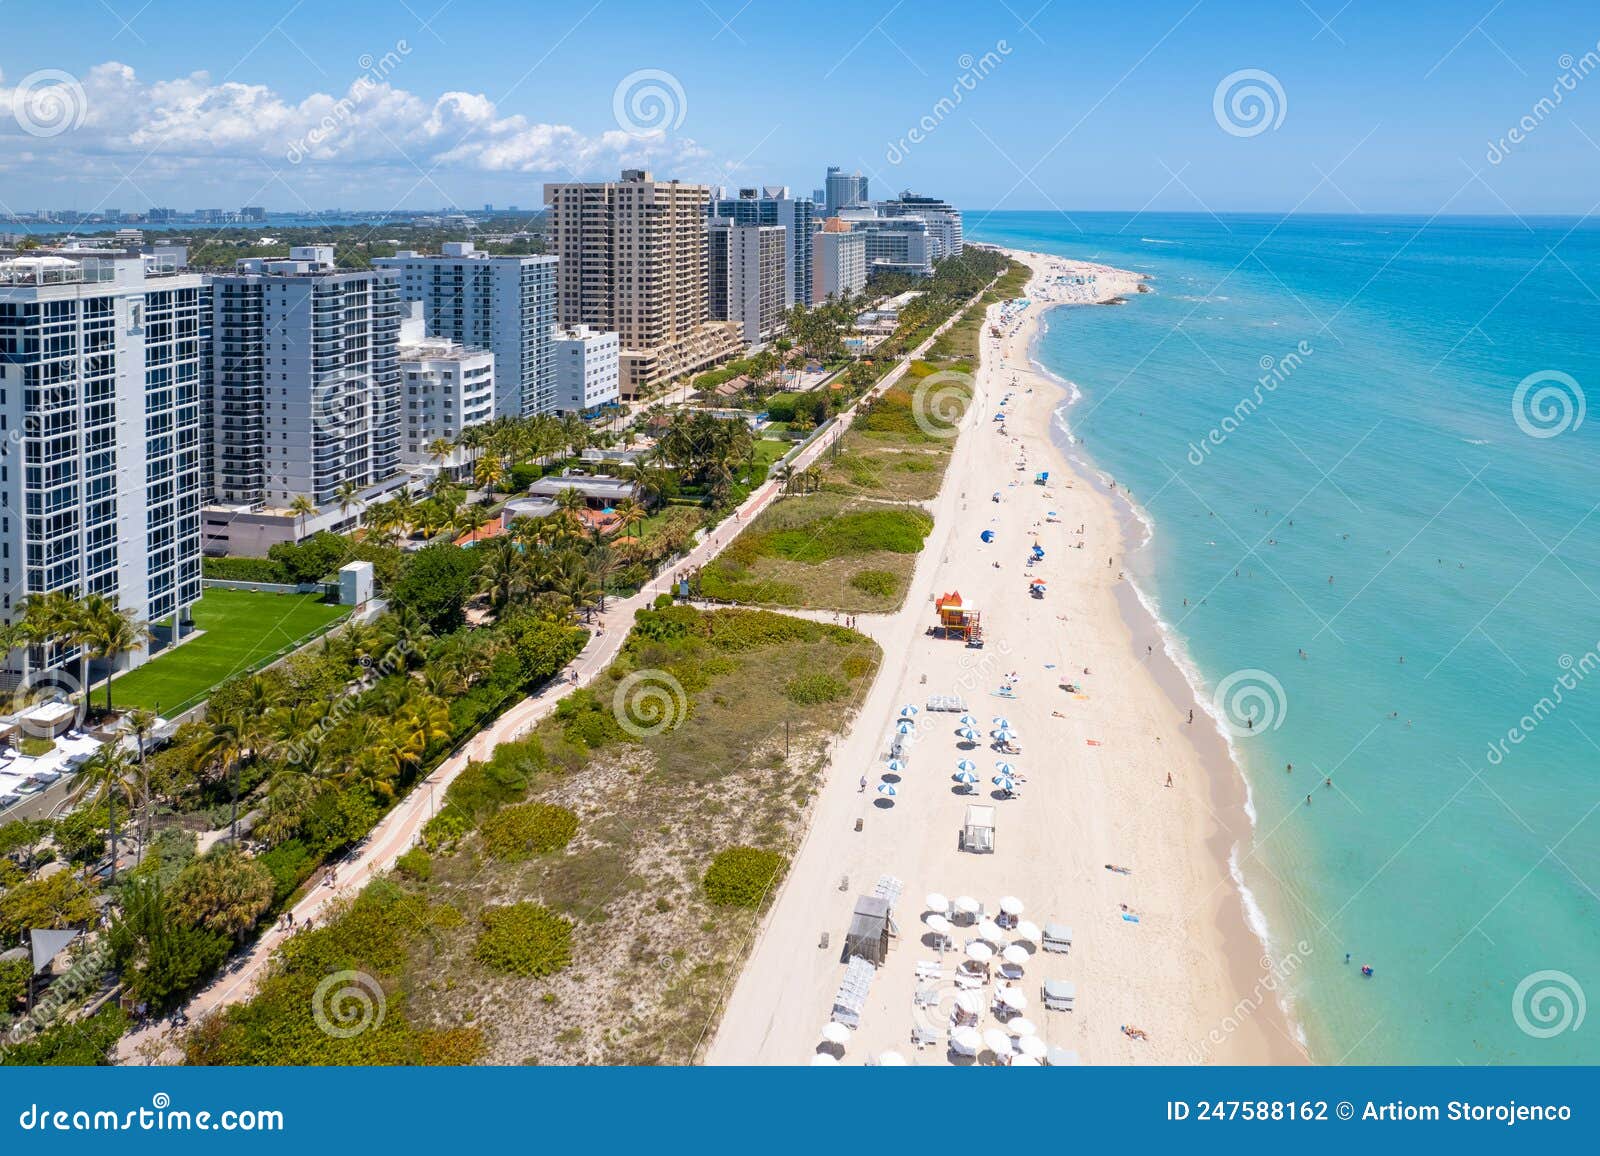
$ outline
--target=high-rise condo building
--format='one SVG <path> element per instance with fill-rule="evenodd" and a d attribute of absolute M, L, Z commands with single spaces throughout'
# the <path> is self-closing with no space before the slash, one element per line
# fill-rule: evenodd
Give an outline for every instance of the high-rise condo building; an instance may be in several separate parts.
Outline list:
<path fill-rule="evenodd" d="M 493 352 L 468 348 L 447 338 L 426 335 L 422 302 L 406 302 L 400 327 L 399 364 L 403 394 L 404 420 L 401 460 L 407 466 L 432 464 L 455 476 L 468 464 L 468 449 L 452 448 L 442 455 L 436 452 L 437 442 L 453 443 L 468 428 L 487 423 L 495 417 L 495 360 Z"/>
<path fill-rule="evenodd" d="M 887 217 L 919 216 L 928 222 L 929 230 L 939 243 L 939 257 L 960 256 L 963 250 L 962 216 L 959 210 L 940 199 L 926 196 L 907 190 L 897 200 L 885 201 L 880 206 L 882 214 Z"/>
<path fill-rule="evenodd" d="M 932 274 L 935 261 L 942 255 L 938 238 L 930 229 L 928 221 L 920 216 L 884 216 L 873 206 L 840 212 L 840 218 L 864 238 L 868 276 L 880 273 L 898 273 L 916 276 L 928 276 Z"/>
<path fill-rule="evenodd" d="M 332 246 L 292 247 L 289 260 L 251 259 L 240 261 L 236 272 L 212 277 L 214 487 L 216 505 L 205 510 L 205 551 L 259 554 L 276 541 L 293 540 L 313 531 L 352 526 L 364 506 L 405 484 L 401 469 L 403 418 L 399 360 L 400 304 L 396 273 L 390 270 L 350 271 L 335 268 Z M 317 511 L 303 517 L 291 509 L 304 496 Z M 352 487 L 360 499 L 353 509 L 344 496 Z"/>
<path fill-rule="evenodd" d="M 841 298 L 860 291 L 867 283 L 866 237 L 864 233 L 852 230 L 849 223 L 836 217 L 827 219 L 814 239 L 814 278 L 812 298 L 814 303 Z"/>
<path fill-rule="evenodd" d="M 556 406 L 555 372 L 550 332 L 557 319 L 557 258 L 547 256 L 493 255 L 477 251 L 471 242 L 445 243 L 439 256 L 400 250 L 394 257 L 374 259 L 373 266 L 398 271 L 401 299 L 421 302 L 428 333 L 470 347 L 490 350 L 495 357 L 496 409 L 498 416 L 524 416 L 552 412 Z"/>
<path fill-rule="evenodd" d="M 601 406 L 614 404 L 620 399 L 620 346 L 616 333 L 595 330 L 583 325 L 557 328 L 554 337 L 557 368 L 558 412 L 587 414 Z"/>
<path fill-rule="evenodd" d="M 775 336 L 784 326 L 788 287 L 785 247 L 786 230 L 782 226 L 735 223 L 730 217 L 712 217 L 709 232 L 709 308 L 712 319 L 738 322 L 744 341 L 754 344 Z"/>
<path fill-rule="evenodd" d="M 645 170 L 623 170 L 621 181 L 550 183 L 544 188 L 550 246 L 558 256 L 558 317 L 563 325 L 583 324 L 620 335 L 622 396 L 630 399 L 676 377 L 699 370 L 736 354 L 741 347 L 737 325 L 710 320 L 707 221 L 708 186 L 656 180 Z"/>
<path fill-rule="evenodd" d="M 75 596 L 102 593 L 154 626 L 157 643 L 113 660 L 118 669 L 136 665 L 175 637 L 201 593 L 201 503 L 209 469 L 202 455 L 201 425 L 210 313 L 204 280 L 168 260 L 132 252 L 65 250 L 0 253 L 0 422 L 8 433 L 0 459 L 0 618 L 14 622 L 26 598 L 61 590 Z M 55 670 L 79 656 L 76 646 L 49 644 L 21 648 L 4 658 L 9 684 Z"/>
<path fill-rule="evenodd" d="M 826 170 L 824 191 L 825 195 L 824 212 L 826 216 L 834 216 L 839 210 L 861 206 L 868 202 L 868 179 L 858 171 L 854 173 L 845 173 L 837 166 L 831 166 Z"/>
<path fill-rule="evenodd" d="M 793 198 L 786 186 L 741 187 L 733 198 L 723 195 L 715 196 L 710 204 L 711 216 L 732 219 L 736 224 L 778 226 L 785 228 L 785 257 L 788 293 L 784 307 L 809 303 L 812 274 L 812 236 L 817 226 L 816 220 L 817 204 L 803 198 Z"/>

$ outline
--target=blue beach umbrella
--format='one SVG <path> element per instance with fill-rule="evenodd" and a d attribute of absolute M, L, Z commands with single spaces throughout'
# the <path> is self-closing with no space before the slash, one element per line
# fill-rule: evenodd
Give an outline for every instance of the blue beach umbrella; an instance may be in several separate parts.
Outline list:
<path fill-rule="evenodd" d="M 907 704 L 900 709 L 900 716 L 908 718 L 919 714 L 919 708 L 911 704 Z"/>
<path fill-rule="evenodd" d="M 1009 719 L 1004 716 L 996 716 L 991 720 L 993 725 L 999 728 L 1005 729 L 1010 727 Z"/>
<path fill-rule="evenodd" d="M 899 772 L 905 769 L 904 761 L 897 759 L 890 759 L 886 765 L 889 772 Z"/>
<path fill-rule="evenodd" d="M 958 737 L 966 742 L 975 743 L 981 740 L 981 735 L 977 731 L 970 728 L 965 728 L 958 732 Z"/>
<path fill-rule="evenodd" d="M 995 768 L 999 775 L 1009 778 L 1015 774 L 1017 769 L 1014 765 L 1004 761 L 999 761 L 995 763 Z"/>
<path fill-rule="evenodd" d="M 981 532 L 980 537 L 981 541 L 985 543 L 992 543 L 996 536 L 995 531 L 987 529 Z"/>
<path fill-rule="evenodd" d="M 897 724 L 896 730 L 900 735 L 907 735 L 915 732 L 915 724 L 908 720 L 903 720 Z"/>
<path fill-rule="evenodd" d="M 979 725 L 979 720 L 970 714 L 964 714 L 958 721 L 963 727 L 975 727 Z"/>
<path fill-rule="evenodd" d="M 975 772 L 978 768 L 976 764 L 970 759 L 961 759 L 956 765 L 956 770 L 964 772 Z"/>
<path fill-rule="evenodd" d="M 898 794 L 897 788 L 893 784 L 885 783 L 880 783 L 877 788 L 877 792 L 882 795 L 893 797 Z"/>
<path fill-rule="evenodd" d="M 1008 793 L 1014 792 L 1015 786 L 1013 780 L 1000 776 L 996 776 L 992 781 L 997 786 L 1004 791 Z"/>
<path fill-rule="evenodd" d="M 1007 728 L 1000 728 L 995 731 L 993 737 L 999 741 L 1008 742 L 1018 737 L 1015 732 Z"/>
<path fill-rule="evenodd" d="M 954 779 L 959 783 L 966 785 L 970 785 L 978 782 L 978 776 L 972 772 L 966 771 L 961 771 L 954 775 Z"/>

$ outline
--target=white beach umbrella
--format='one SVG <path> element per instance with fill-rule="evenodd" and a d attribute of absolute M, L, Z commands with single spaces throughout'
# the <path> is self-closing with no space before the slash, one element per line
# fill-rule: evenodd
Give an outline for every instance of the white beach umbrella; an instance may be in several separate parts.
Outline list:
<path fill-rule="evenodd" d="M 976 930 L 980 937 L 992 944 L 998 944 L 1003 940 L 1004 932 L 993 919 L 985 918 L 978 923 Z"/>
<path fill-rule="evenodd" d="M 1001 775 L 1007 777 L 1012 777 L 1016 774 L 1017 768 L 1012 764 L 1004 760 L 996 762 L 995 767 L 996 772 Z"/>
<path fill-rule="evenodd" d="M 908 735 L 914 733 L 915 729 L 915 723 L 910 720 L 901 720 L 896 727 L 897 733 L 901 735 Z"/>
<path fill-rule="evenodd" d="M 955 1008 L 968 1015 L 979 1015 L 982 1011 L 982 1000 L 976 992 L 968 991 L 957 992 L 954 1002 Z"/>
<path fill-rule="evenodd" d="M 1009 1057 L 1013 1052 L 1012 1040 L 1004 1031 L 997 1028 L 991 1028 L 983 1033 L 983 1043 L 999 1057 Z"/>
<path fill-rule="evenodd" d="M 966 785 L 970 785 L 979 781 L 978 776 L 970 771 L 961 771 L 956 773 L 953 777 L 956 782 Z"/>
<path fill-rule="evenodd" d="M 958 738 L 965 742 L 972 743 L 980 742 L 982 735 L 977 731 L 970 728 L 964 728 L 958 732 Z"/>
<path fill-rule="evenodd" d="M 895 784 L 881 783 L 876 787 L 879 794 L 891 797 L 897 796 L 898 792 Z"/>
<path fill-rule="evenodd" d="M 1025 1011 L 1028 1005 L 1028 998 L 1022 990 L 1013 986 L 1005 985 L 998 988 L 996 992 L 996 1000 L 1004 1006 L 1017 1011 Z"/>
<path fill-rule="evenodd" d="M 994 954 L 993 949 L 985 943 L 976 940 L 966 945 L 965 953 L 968 958 L 978 962 L 986 962 L 992 959 Z"/>
<path fill-rule="evenodd" d="M 957 770 L 963 772 L 976 772 L 978 769 L 978 765 L 970 759 L 960 759 L 956 765 Z"/>
<path fill-rule="evenodd" d="M 958 721 L 962 725 L 968 727 L 978 727 L 980 723 L 978 719 L 970 714 L 963 714 Z"/>
<path fill-rule="evenodd" d="M 1010 721 L 1004 716 L 995 716 L 992 720 L 993 725 L 998 728 L 1010 728 Z"/>
<path fill-rule="evenodd" d="M 926 925 L 933 931 L 942 935 L 949 935 L 953 930 L 953 926 L 944 915 L 935 913 L 927 916 L 925 920 Z"/>
<path fill-rule="evenodd" d="M 850 1029 L 844 1025 L 835 1021 L 826 1022 L 821 1031 L 822 1038 L 827 1042 L 840 1045 L 847 1044 L 851 1038 Z"/>
<path fill-rule="evenodd" d="M 981 905 L 977 899 L 967 895 L 962 895 L 955 898 L 954 905 L 957 910 L 970 915 L 976 915 L 981 909 Z"/>
<path fill-rule="evenodd" d="M 878 1064 L 881 1066 L 906 1066 L 906 1060 L 900 1053 L 890 1050 L 882 1053 L 878 1058 Z"/>
<path fill-rule="evenodd" d="M 1020 966 L 1028 962 L 1031 957 L 1030 951 L 1018 944 L 1012 943 L 1004 948 L 1001 954 L 1005 962 L 1015 965 Z"/>
<path fill-rule="evenodd" d="M 920 713 L 920 709 L 913 704 L 906 704 L 900 710 L 900 716 L 907 718 L 913 717 Z"/>
<path fill-rule="evenodd" d="M 993 733 L 993 737 L 998 741 L 1005 742 L 1010 742 L 1016 740 L 1019 736 L 1016 732 L 1008 728 L 999 728 Z"/>
<path fill-rule="evenodd" d="M 948 898 L 941 893 L 931 892 L 925 896 L 925 905 L 928 910 L 941 914 L 949 911 L 950 903 Z"/>
<path fill-rule="evenodd" d="M 1014 780 L 1005 775 L 995 775 L 990 782 L 1008 792 L 1012 791 L 1015 785 Z"/>
<path fill-rule="evenodd" d="M 810 1066 L 839 1066 L 839 1060 L 835 1057 L 828 1053 L 823 1052 L 815 1054 L 810 1061 Z"/>
<path fill-rule="evenodd" d="M 1012 1019 L 1004 1025 L 1006 1030 L 1014 1037 L 1031 1037 L 1036 1035 L 1037 1027 L 1031 1020 L 1020 1016 Z"/>
<path fill-rule="evenodd" d="M 1014 1056 L 1011 1060 L 1010 1066 L 1015 1067 L 1034 1067 L 1041 1066 L 1039 1059 L 1032 1055 L 1025 1053 Z"/>
<path fill-rule="evenodd" d="M 957 1028 L 950 1033 L 950 1042 L 957 1051 L 967 1055 L 975 1055 L 983 1043 L 983 1038 L 975 1028 L 968 1026 Z"/>
<path fill-rule="evenodd" d="M 1020 916 L 1024 910 L 1023 902 L 1014 896 L 1007 895 L 998 900 L 1001 911 L 1010 916 Z"/>
<path fill-rule="evenodd" d="M 1040 930 L 1036 924 L 1027 920 L 1021 920 L 1013 931 L 1018 939 L 1031 943 L 1037 943 L 1040 938 Z"/>
<path fill-rule="evenodd" d="M 891 772 L 899 772 L 905 769 L 905 763 L 899 759 L 890 759 L 886 765 L 886 769 Z"/>
<path fill-rule="evenodd" d="M 1044 1040 L 1035 1035 L 1022 1036 L 1018 1041 L 1017 1046 L 1022 1056 L 1034 1061 L 1034 1066 L 1048 1054 L 1049 1047 Z"/>

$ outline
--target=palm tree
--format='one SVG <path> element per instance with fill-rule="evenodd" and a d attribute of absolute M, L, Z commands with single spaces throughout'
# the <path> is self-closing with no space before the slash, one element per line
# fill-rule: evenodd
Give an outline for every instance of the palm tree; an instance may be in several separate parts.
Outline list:
<path fill-rule="evenodd" d="M 580 490 L 569 485 L 558 493 L 555 500 L 559 511 L 564 520 L 575 529 L 581 527 L 583 521 L 578 513 L 586 507 L 586 500 Z"/>
<path fill-rule="evenodd" d="M 251 747 L 251 725 L 239 711 L 219 711 L 214 714 L 208 713 L 205 723 L 207 730 L 196 753 L 197 764 L 219 766 L 222 776 L 231 777 L 231 793 L 230 842 L 237 846 L 239 771 L 242 760 Z"/>
<path fill-rule="evenodd" d="M 131 810 L 138 784 L 138 769 L 117 743 L 105 743 L 81 766 L 70 799 L 74 804 L 103 798 L 107 802 L 111 858 L 109 881 L 115 884 L 118 853 L 116 800 L 119 795 L 129 800 Z"/>
<path fill-rule="evenodd" d="M 449 438 L 439 437 L 430 442 L 427 448 L 428 454 L 442 471 L 444 461 L 454 452 L 455 446 Z"/>
<path fill-rule="evenodd" d="M 155 638 L 148 622 L 139 618 L 133 611 L 118 608 L 115 599 L 99 594 L 90 594 L 83 602 L 80 638 L 91 656 L 105 662 L 112 662 L 123 654 L 135 652 L 146 647 Z M 107 712 L 112 710 L 112 675 L 108 669 L 106 678 Z"/>
<path fill-rule="evenodd" d="M 134 708 L 125 715 L 126 724 L 136 738 L 138 766 L 140 778 L 140 797 L 143 810 L 143 820 L 138 830 L 136 857 L 136 865 L 142 862 L 142 853 L 147 841 L 150 816 L 150 792 L 148 771 L 146 765 L 146 740 L 159 719 L 155 712 L 144 708 Z"/>
<path fill-rule="evenodd" d="M 618 534 L 626 534 L 647 516 L 643 506 L 632 498 L 621 498 L 613 505 L 613 512 L 617 519 Z"/>
<path fill-rule="evenodd" d="M 502 459 L 497 456 L 491 455 L 479 459 L 474 470 L 474 483 L 487 493 L 492 494 L 496 488 L 506 477 L 506 470 Z"/>
<path fill-rule="evenodd" d="M 318 509 L 316 504 L 309 495 L 302 494 L 296 495 L 289 505 L 288 510 L 297 517 L 297 540 L 304 537 L 304 529 L 306 517 L 317 515 Z"/>
<path fill-rule="evenodd" d="M 489 596 L 491 606 L 497 615 L 519 597 L 532 591 L 532 575 L 524 551 L 514 542 L 505 536 L 489 540 L 478 573 L 477 593 Z"/>
<path fill-rule="evenodd" d="M 361 509 L 360 488 L 354 481 L 346 480 L 339 484 L 336 491 L 336 496 L 342 519 L 346 518 L 351 508 Z M 357 525 L 361 520 L 358 512 Z"/>

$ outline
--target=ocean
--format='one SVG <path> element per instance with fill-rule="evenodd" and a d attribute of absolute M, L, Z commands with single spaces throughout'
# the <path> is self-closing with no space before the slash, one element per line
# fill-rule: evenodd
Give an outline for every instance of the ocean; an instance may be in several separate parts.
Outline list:
<path fill-rule="evenodd" d="M 1256 828 L 1237 865 L 1275 957 L 1294 956 L 1286 992 L 1312 1058 L 1321 1063 L 1600 1063 L 1600 1022 L 1583 1026 L 1588 993 L 1600 997 L 1600 414 L 1586 415 L 1586 389 L 1600 400 L 1600 225 L 1570 219 L 979 212 L 967 213 L 968 238 L 1104 262 L 1149 274 L 1151 291 L 1118 306 L 1054 310 L 1035 356 L 1082 395 L 1057 414 L 1094 466 L 1128 490 L 1150 537 L 1130 562 L 1141 596 L 1167 629 L 1170 647 L 1227 731 L 1248 788 Z"/>

